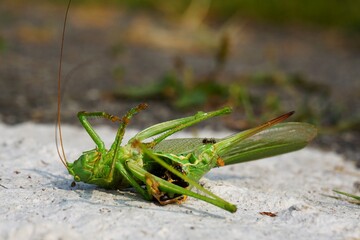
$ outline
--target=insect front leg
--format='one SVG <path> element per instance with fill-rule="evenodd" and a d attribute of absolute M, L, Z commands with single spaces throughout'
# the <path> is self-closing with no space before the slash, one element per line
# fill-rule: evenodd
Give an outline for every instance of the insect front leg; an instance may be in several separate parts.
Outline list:
<path fill-rule="evenodd" d="M 105 112 L 87 112 L 83 111 L 78 113 L 77 115 L 80 122 L 84 128 L 88 133 L 95 143 L 100 151 L 105 151 L 105 147 L 104 143 L 99 136 L 95 131 L 91 125 L 88 120 L 88 118 L 103 118 L 111 120 L 113 122 L 120 121 L 122 120 L 118 117 Z"/>
<path fill-rule="evenodd" d="M 125 116 L 121 118 L 117 116 L 115 116 L 105 112 L 86 112 L 84 111 L 78 112 L 77 116 L 78 116 L 80 122 L 85 129 L 96 144 L 99 150 L 105 150 L 104 142 L 102 141 L 91 125 L 88 120 L 88 118 L 104 118 L 109 120 L 113 122 L 120 122 L 120 124 L 116 137 L 115 142 L 116 144 L 120 144 L 123 136 L 124 134 L 124 130 L 133 115 L 134 115 L 140 111 L 147 108 L 147 104 L 139 104 L 138 106 L 133 108 L 129 110 Z"/>
<path fill-rule="evenodd" d="M 125 129 L 126 127 L 129 123 L 131 118 L 140 111 L 147 108 L 147 104 L 139 104 L 138 106 L 130 109 L 122 118 L 117 132 L 116 135 L 114 143 L 111 146 L 109 153 L 110 153 L 109 157 L 111 157 L 111 169 L 107 178 L 107 181 L 111 182 L 114 174 L 118 154 L 121 148 L 121 143 L 125 133 Z M 119 164 L 118 169 L 121 173 L 128 181 L 146 200 L 150 197 L 146 195 L 146 191 L 143 190 L 140 185 L 136 183 L 136 182 L 130 175 L 126 170 L 122 163 L 117 163 Z M 110 117 L 110 120 L 119 120 L 120 118 L 111 115 L 106 117 Z"/>
<path fill-rule="evenodd" d="M 134 115 L 140 111 L 147 108 L 147 104 L 139 104 L 138 106 L 130 109 L 122 118 L 109 114 L 105 112 L 79 112 L 78 115 L 80 122 L 93 140 L 96 144 L 99 152 L 105 155 L 106 151 L 104 143 L 99 136 L 95 131 L 87 119 L 88 118 L 101 117 L 115 122 L 119 121 L 120 122 L 118 130 L 115 139 L 114 143 L 113 143 L 109 152 L 111 153 L 111 169 L 107 177 L 103 178 L 105 182 L 112 182 L 115 169 L 116 158 L 121 147 L 120 147 L 125 131 L 125 129 L 133 115 Z"/>
<path fill-rule="evenodd" d="M 111 147 L 111 151 L 117 152 L 119 148 L 123 138 L 125 131 L 126 126 L 128 125 L 132 117 L 136 114 L 142 110 L 146 109 L 148 106 L 147 104 L 143 103 L 144 104 L 139 104 L 139 105 L 133 108 L 132 108 L 122 117 L 121 122 L 116 135 L 115 140 Z"/>

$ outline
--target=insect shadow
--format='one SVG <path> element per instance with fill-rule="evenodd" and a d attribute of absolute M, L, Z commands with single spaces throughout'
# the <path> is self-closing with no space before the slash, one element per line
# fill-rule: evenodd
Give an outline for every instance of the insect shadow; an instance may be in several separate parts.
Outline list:
<path fill-rule="evenodd" d="M 156 202 L 150 203 L 143 201 L 143 198 L 137 195 L 135 190 L 132 188 L 127 188 L 121 191 L 117 190 L 108 190 L 89 184 L 78 182 L 75 187 L 71 187 L 71 180 L 59 174 L 54 174 L 50 172 L 44 170 L 34 169 L 25 169 L 41 176 L 45 179 L 50 179 L 50 181 L 42 184 L 44 186 L 64 190 L 71 190 L 78 195 L 79 199 L 69 199 L 65 202 L 85 202 L 92 205 L 98 205 L 102 207 L 120 208 L 127 207 L 136 208 L 151 209 L 155 211 L 161 211 L 170 212 L 178 214 L 187 214 L 196 213 L 202 216 L 207 216 L 209 217 L 223 219 L 224 217 L 220 215 L 213 214 L 195 207 L 192 207 L 183 205 L 184 211 L 180 211 L 167 207 L 153 209 L 151 206 L 156 205 Z M 122 196 L 120 197 L 113 198 L 114 204 L 107 204 L 94 200 L 94 193 L 99 192 L 113 195 L 114 196 Z M 141 202 L 141 205 L 134 205 L 134 202 Z"/>
<path fill-rule="evenodd" d="M 214 214 L 196 207 L 184 206 L 182 207 L 187 210 L 181 211 L 170 206 L 166 207 L 158 208 L 159 207 L 153 208 L 153 206 L 160 205 L 158 202 L 154 201 L 151 203 L 144 201 L 142 197 L 137 194 L 134 188 L 127 188 L 123 190 L 108 190 L 101 188 L 95 186 L 94 188 L 88 188 L 93 186 L 89 184 L 79 184 L 79 189 L 77 186 L 75 192 L 79 194 L 79 197 L 83 198 L 87 203 L 94 205 L 98 205 L 102 207 L 121 208 L 127 207 L 134 208 L 138 208 L 147 209 L 158 212 L 170 212 L 174 214 L 186 214 L 186 215 L 194 213 L 201 216 L 205 216 L 215 218 L 224 219 L 224 216 Z M 116 196 L 122 196 L 118 197 L 112 198 L 113 204 L 105 204 L 101 202 L 93 201 L 93 195 L 95 191 Z M 134 204 L 134 202 L 138 202 L 138 204 Z"/>
<path fill-rule="evenodd" d="M 135 209 L 140 208 L 143 210 L 150 210 L 158 212 L 171 212 L 172 214 L 183 215 L 195 214 L 199 216 L 216 218 L 219 219 L 224 219 L 225 217 L 221 215 L 214 214 L 196 207 L 187 206 L 183 205 L 183 211 L 179 211 L 179 209 L 170 206 L 161 208 L 155 207 L 157 204 L 155 201 L 151 203 L 145 201 L 139 196 L 138 196 L 133 188 L 129 188 L 121 191 L 117 190 L 106 190 L 101 188 L 95 187 L 89 184 L 78 184 L 73 191 L 78 195 L 78 199 L 64 199 L 64 205 L 74 206 L 74 203 L 84 203 L 102 208 L 106 207 L 114 210 L 118 210 L 131 208 Z M 111 200 L 106 200 L 113 202 L 113 204 L 104 202 L 102 197 L 98 196 L 100 192 L 102 195 L 103 193 L 111 195 Z"/>
<path fill-rule="evenodd" d="M 213 181 L 218 180 L 229 180 L 234 179 L 238 180 L 243 181 L 251 179 L 256 179 L 255 177 L 251 176 L 240 176 L 236 174 L 229 174 L 228 172 L 226 173 L 216 172 L 217 171 L 213 172 L 209 172 L 205 177 L 205 178 Z"/>
<path fill-rule="evenodd" d="M 59 174 L 54 174 L 48 171 L 36 169 L 25 169 L 28 171 L 34 172 L 34 173 L 39 175 L 43 177 L 44 179 L 45 180 L 49 180 L 49 182 L 42 182 L 43 186 L 60 189 L 65 190 L 70 190 L 72 189 L 71 184 L 71 180 Z M 94 188 L 93 186 L 90 187 Z"/>

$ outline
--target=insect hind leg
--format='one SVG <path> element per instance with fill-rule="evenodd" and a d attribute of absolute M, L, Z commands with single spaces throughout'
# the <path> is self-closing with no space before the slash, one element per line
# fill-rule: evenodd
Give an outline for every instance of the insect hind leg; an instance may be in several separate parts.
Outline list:
<path fill-rule="evenodd" d="M 145 140 L 149 138 L 161 134 L 146 146 L 150 147 L 150 148 L 154 146 L 166 138 L 175 133 L 195 124 L 213 117 L 227 114 L 231 113 L 231 108 L 226 107 L 212 112 L 199 112 L 192 116 L 173 120 L 154 125 L 140 132 L 128 141 L 131 142 L 138 140 L 141 141 Z"/>

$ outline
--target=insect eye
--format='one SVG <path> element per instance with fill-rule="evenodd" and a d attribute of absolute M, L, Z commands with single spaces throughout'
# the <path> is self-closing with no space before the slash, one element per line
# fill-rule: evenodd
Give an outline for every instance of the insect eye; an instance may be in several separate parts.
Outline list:
<path fill-rule="evenodd" d="M 75 177 L 74 175 L 74 179 L 77 183 L 78 182 L 80 181 L 80 177 L 76 175 Z"/>

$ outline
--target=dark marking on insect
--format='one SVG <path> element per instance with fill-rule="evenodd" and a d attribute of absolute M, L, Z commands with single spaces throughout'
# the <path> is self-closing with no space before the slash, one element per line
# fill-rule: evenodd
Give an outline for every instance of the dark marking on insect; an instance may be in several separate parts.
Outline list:
<path fill-rule="evenodd" d="M 202 141 L 203 144 L 215 144 L 216 142 L 217 141 L 213 138 L 204 138 Z"/>
<path fill-rule="evenodd" d="M 157 184 L 152 181 L 150 177 L 149 176 L 148 180 L 157 196 L 155 196 L 161 205 L 165 205 L 171 203 L 177 203 L 179 204 L 183 202 L 187 199 L 187 196 L 180 194 L 170 194 L 159 190 Z M 170 171 L 165 169 L 166 168 L 159 168 L 151 173 L 171 183 L 179 186 L 185 188 L 189 187 L 190 184 L 181 178 L 177 176 Z M 177 164 L 172 165 L 172 167 L 177 171 L 184 175 L 186 174 L 181 165 Z"/>
<path fill-rule="evenodd" d="M 265 215 L 271 217 L 276 217 L 277 215 L 277 213 L 267 212 L 258 212 L 262 215 Z"/>
<path fill-rule="evenodd" d="M 189 185 L 189 183 L 180 178 L 174 174 L 167 170 L 165 173 L 165 177 L 162 179 L 164 179 L 176 185 L 180 186 L 184 188 L 187 188 Z M 176 165 L 174 166 L 173 166 L 175 170 L 185 175 L 185 173 L 181 166 L 180 165 Z"/>
<path fill-rule="evenodd" d="M 76 182 L 74 181 L 73 181 L 70 186 L 72 187 L 72 188 L 76 186 Z"/>

